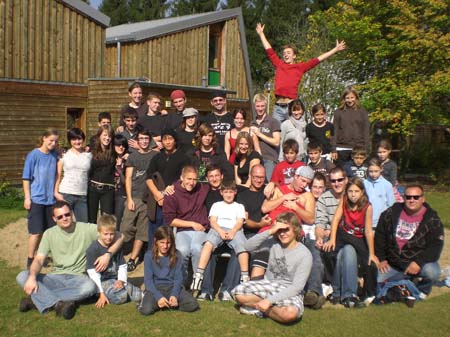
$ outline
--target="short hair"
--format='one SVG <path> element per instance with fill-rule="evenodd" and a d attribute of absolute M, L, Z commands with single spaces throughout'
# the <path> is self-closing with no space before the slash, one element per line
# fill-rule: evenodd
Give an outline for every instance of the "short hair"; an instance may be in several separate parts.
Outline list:
<path fill-rule="evenodd" d="M 98 113 L 98 122 L 100 122 L 104 119 L 108 119 L 110 122 L 112 119 L 111 114 L 109 112 L 105 111 Z"/>
<path fill-rule="evenodd" d="M 128 88 L 128 92 L 131 93 L 135 88 L 139 88 L 142 89 L 141 85 L 139 83 L 135 82 L 133 82 Z"/>
<path fill-rule="evenodd" d="M 314 141 L 309 143 L 308 142 L 307 149 L 308 152 L 311 151 L 315 150 L 322 151 L 323 149 L 321 144 L 317 142 Z"/>
<path fill-rule="evenodd" d="M 293 227 L 294 233 L 295 233 L 295 237 L 297 241 L 302 238 L 301 237 L 302 231 L 302 226 L 300 221 L 295 213 L 291 211 L 287 211 L 289 212 L 284 212 L 278 215 L 275 221 L 284 223 L 288 224 Z M 274 237 L 278 240 L 275 234 Z"/>
<path fill-rule="evenodd" d="M 283 153 L 286 153 L 292 150 L 296 153 L 300 152 L 299 151 L 299 146 L 298 142 L 294 139 L 288 139 L 283 143 L 282 147 Z"/>
<path fill-rule="evenodd" d="M 318 103 L 313 106 L 311 111 L 313 116 L 320 111 L 323 111 L 326 115 L 326 110 L 324 105 L 320 103 Z"/>
<path fill-rule="evenodd" d="M 406 194 L 406 191 L 409 189 L 413 188 L 417 188 L 421 190 L 421 194 L 423 195 L 424 193 L 424 189 L 422 185 L 418 183 L 410 183 L 412 184 L 407 184 L 404 191 L 405 191 L 404 194 Z"/>
<path fill-rule="evenodd" d="M 288 113 L 290 117 L 291 116 L 293 111 L 296 110 L 300 110 L 300 109 L 304 112 L 305 112 L 305 108 L 304 103 L 299 99 L 295 99 L 297 100 L 293 100 L 289 105 L 289 109 Z"/>
<path fill-rule="evenodd" d="M 222 191 L 227 190 L 231 190 L 235 191 L 237 190 L 237 186 L 234 180 L 228 180 L 230 181 L 226 181 L 222 182 L 220 189 Z"/>
<path fill-rule="evenodd" d="M 367 157 L 367 152 L 365 148 L 361 146 L 355 146 L 352 150 L 351 157 L 352 155 L 352 158 L 359 155 L 362 156 Z"/>
<path fill-rule="evenodd" d="M 385 140 L 381 140 L 377 145 L 377 151 L 380 147 L 389 151 L 392 151 L 392 147 L 391 143 L 387 140 L 383 139 Z"/>
<path fill-rule="evenodd" d="M 310 187 L 310 189 L 312 185 L 314 181 L 314 180 L 321 181 L 323 181 L 326 186 L 326 179 L 325 175 L 320 172 L 315 172 L 313 179 L 311 180 Z"/>
<path fill-rule="evenodd" d="M 222 169 L 219 165 L 215 164 L 208 164 L 206 167 L 205 173 L 206 175 L 210 172 L 217 170 L 222 174 Z"/>
<path fill-rule="evenodd" d="M 85 139 L 85 133 L 79 128 L 72 128 L 67 131 L 67 139 L 70 144 L 71 139 L 72 140 L 75 140 L 80 139 L 84 141 Z"/>
<path fill-rule="evenodd" d="M 287 45 L 283 45 L 281 49 L 282 49 L 283 52 L 286 49 L 292 49 L 294 54 L 297 55 L 297 48 L 292 44 L 285 44 Z"/>
<path fill-rule="evenodd" d="M 149 130 L 147 129 L 139 129 L 137 134 L 138 136 L 141 135 L 149 136 L 151 141 L 152 137 L 152 136 Z"/>
<path fill-rule="evenodd" d="M 181 175 L 184 176 L 188 173 L 194 173 L 198 175 L 198 169 L 195 167 L 191 165 L 186 165 L 182 168 Z"/>
<path fill-rule="evenodd" d="M 259 102 L 263 102 L 267 103 L 267 99 L 265 95 L 258 93 L 259 94 L 255 94 L 253 98 L 253 103 Z"/>
<path fill-rule="evenodd" d="M 113 144 L 114 146 L 118 146 L 122 145 L 125 149 L 126 150 L 128 150 L 129 147 L 127 138 L 124 135 L 120 134 L 116 134 L 115 136 L 114 134 Z"/>
<path fill-rule="evenodd" d="M 336 174 L 341 173 L 344 178 L 348 177 L 347 176 L 346 172 L 344 168 L 340 166 L 336 166 L 330 170 L 329 175 L 330 177 L 332 174 Z"/>
<path fill-rule="evenodd" d="M 59 209 L 67 206 L 72 213 L 72 209 L 70 205 L 67 201 L 63 200 L 58 200 L 53 204 L 52 209 L 52 213 L 54 216 L 54 211 L 57 209 Z"/>
<path fill-rule="evenodd" d="M 161 101 L 161 97 L 158 93 L 152 92 L 151 92 L 147 95 L 146 100 L 149 101 L 150 101 L 154 99 L 155 98 L 160 99 Z"/>
<path fill-rule="evenodd" d="M 99 233 L 102 229 L 109 230 L 111 230 L 116 231 L 117 225 L 116 226 L 117 222 L 116 217 L 113 215 L 107 214 L 103 214 L 98 218 L 97 223 L 97 229 Z"/>
<path fill-rule="evenodd" d="M 372 166 L 376 166 L 381 168 L 382 166 L 381 161 L 377 158 L 371 158 L 369 161 L 367 166 L 369 167 Z"/>
<path fill-rule="evenodd" d="M 133 108 L 129 106 L 128 105 L 125 109 L 124 114 L 123 112 L 122 118 L 123 120 L 127 118 L 132 118 L 136 119 L 138 118 L 138 114 L 136 110 Z"/>

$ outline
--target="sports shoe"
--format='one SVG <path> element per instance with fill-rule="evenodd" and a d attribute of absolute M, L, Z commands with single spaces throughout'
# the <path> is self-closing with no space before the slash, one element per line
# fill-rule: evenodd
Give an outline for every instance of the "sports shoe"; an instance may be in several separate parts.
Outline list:
<path fill-rule="evenodd" d="M 35 305 L 32 301 L 30 297 L 24 297 L 26 298 L 22 298 L 19 305 L 19 311 L 22 312 L 26 312 L 35 309 L 37 309 Z"/>
<path fill-rule="evenodd" d="M 76 310 L 75 302 L 73 301 L 58 301 L 54 307 L 57 316 L 63 316 L 65 320 L 69 320 L 71 319 L 75 316 Z"/>
<path fill-rule="evenodd" d="M 200 301 L 212 301 L 215 299 L 208 293 L 202 292 L 198 295 L 197 299 Z"/>
<path fill-rule="evenodd" d="M 333 296 L 332 294 L 328 296 L 327 299 L 332 305 L 336 305 L 341 303 L 341 300 L 339 296 Z"/>
<path fill-rule="evenodd" d="M 200 291 L 201 289 L 202 284 L 203 280 L 203 274 L 196 272 L 193 276 L 192 282 L 190 288 L 193 291 Z"/>
<path fill-rule="evenodd" d="M 311 307 L 312 309 L 317 310 L 321 309 L 324 304 L 325 304 L 326 300 L 327 299 L 323 296 L 319 296 L 317 302 L 312 306 Z"/>
<path fill-rule="evenodd" d="M 363 302 L 365 306 L 369 306 L 375 299 L 375 296 L 368 296 L 370 297 L 366 297 Z"/>
<path fill-rule="evenodd" d="M 333 291 L 333 287 L 329 284 L 322 283 L 322 289 L 323 295 L 326 299 L 329 295 L 331 295 Z"/>
<path fill-rule="evenodd" d="M 250 281 L 250 278 L 248 274 L 244 274 L 246 275 L 241 275 L 240 283 L 244 283 Z"/>
<path fill-rule="evenodd" d="M 260 311 L 254 308 L 246 306 L 241 306 L 239 310 L 241 314 L 248 315 L 256 316 L 256 317 L 260 318 L 264 318 L 264 314 Z"/>
<path fill-rule="evenodd" d="M 127 262 L 127 271 L 130 272 L 134 271 L 135 270 L 137 266 L 135 260 L 131 259 Z"/>
<path fill-rule="evenodd" d="M 219 294 L 219 300 L 222 301 L 233 301 L 233 299 L 231 295 L 228 291 L 224 290 L 226 291 L 224 291 L 220 293 Z"/>
<path fill-rule="evenodd" d="M 304 305 L 309 307 L 314 306 L 317 302 L 319 298 L 319 296 L 316 292 L 308 290 L 305 295 L 304 298 Z"/>
<path fill-rule="evenodd" d="M 342 304 L 347 308 L 361 308 L 365 307 L 365 306 L 364 302 L 361 302 L 357 297 L 353 296 L 352 297 L 348 297 L 342 300 Z"/>

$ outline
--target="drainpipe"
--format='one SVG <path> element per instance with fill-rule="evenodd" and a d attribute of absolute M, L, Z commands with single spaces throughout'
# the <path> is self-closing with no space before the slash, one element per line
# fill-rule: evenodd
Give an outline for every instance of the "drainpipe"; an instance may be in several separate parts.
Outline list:
<path fill-rule="evenodd" d="M 121 76 L 121 45 L 120 41 L 117 41 L 117 78 L 120 78 Z"/>

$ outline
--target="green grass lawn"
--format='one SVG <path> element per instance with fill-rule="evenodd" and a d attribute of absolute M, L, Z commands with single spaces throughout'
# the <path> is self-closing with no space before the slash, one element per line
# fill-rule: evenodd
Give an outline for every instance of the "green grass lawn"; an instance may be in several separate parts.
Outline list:
<path fill-rule="evenodd" d="M 437 211 L 440 218 L 446 228 L 450 229 L 450 192 L 425 192 L 426 200 L 431 206 L 431 207 Z"/>

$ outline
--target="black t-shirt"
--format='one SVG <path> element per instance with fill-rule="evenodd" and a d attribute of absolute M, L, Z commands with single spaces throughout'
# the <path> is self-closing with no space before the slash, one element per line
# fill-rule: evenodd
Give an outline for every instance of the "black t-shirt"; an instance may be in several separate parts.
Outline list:
<path fill-rule="evenodd" d="M 264 215 L 261 210 L 261 207 L 265 199 L 265 195 L 264 194 L 263 189 L 259 191 L 252 191 L 247 188 L 246 190 L 240 191 L 237 196 L 236 201 L 244 205 L 245 209 L 248 214 L 248 218 L 258 223 Z M 250 229 L 244 226 L 244 231 L 247 233 L 255 233 L 259 230 L 255 229 Z"/>
<path fill-rule="evenodd" d="M 149 167 L 147 171 L 147 179 L 152 179 L 153 173 L 159 172 L 166 186 L 173 184 L 174 182 L 178 180 L 181 174 L 182 168 L 186 165 L 190 164 L 189 157 L 183 152 L 178 150 L 173 153 L 168 155 L 163 149 L 162 151 L 155 155 L 150 162 Z"/>
<path fill-rule="evenodd" d="M 222 201 L 223 199 L 222 195 L 220 194 L 220 190 L 213 190 L 211 188 L 207 195 L 205 202 L 205 205 L 207 209 L 208 214 L 209 216 L 209 212 L 212 206 L 215 202 Z"/>
<path fill-rule="evenodd" d="M 167 115 L 166 122 L 166 128 L 174 129 L 178 129 L 180 126 L 183 120 L 183 116 L 182 112 L 174 111 L 176 112 L 171 112 Z"/>
<path fill-rule="evenodd" d="M 104 183 L 114 185 L 115 165 L 115 160 L 100 160 L 93 158 L 91 162 L 91 167 L 89 173 L 89 179 L 100 183 Z"/>
<path fill-rule="evenodd" d="M 193 151 L 194 148 L 193 141 L 194 138 L 196 133 L 194 132 L 188 132 L 184 130 L 177 130 L 177 148 L 181 151 L 185 152 L 189 152 Z"/>
<path fill-rule="evenodd" d="M 306 135 L 310 143 L 314 142 L 318 143 L 322 145 L 323 149 L 322 154 L 329 154 L 332 150 L 331 139 L 334 135 L 334 127 L 332 123 L 326 122 L 325 126 L 321 127 L 317 127 L 314 123 L 309 123 L 306 127 Z"/>
<path fill-rule="evenodd" d="M 164 128 L 165 128 L 167 115 L 163 115 L 160 114 L 152 116 L 145 115 L 141 116 L 138 120 L 138 124 L 143 130 L 147 130 L 151 133 L 152 137 L 159 136 L 160 136 Z"/>
<path fill-rule="evenodd" d="M 261 156 L 258 152 L 254 151 L 253 150 L 247 158 L 243 166 L 241 168 L 239 165 L 240 160 L 240 156 L 238 154 L 236 157 L 235 162 L 235 166 L 237 166 L 237 173 L 240 179 L 241 179 L 241 183 L 244 184 L 247 182 L 249 174 L 250 166 L 250 162 L 254 159 L 259 159 L 261 164 L 263 164 L 263 160 Z"/>
<path fill-rule="evenodd" d="M 122 249 L 111 257 L 108 267 L 101 273 L 101 281 L 112 279 L 117 279 L 118 270 L 119 266 L 125 264 L 125 261 L 123 256 Z M 86 269 L 96 269 L 94 264 L 97 258 L 103 255 L 107 252 L 108 248 L 103 246 L 96 240 L 94 240 L 86 251 Z"/>
<path fill-rule="evenodd" d="M 234 122 L 232 114 L 229 112 L 221 116 L 218 116 L 213 113 L 209 113 L 208 115 L 200 117 L 200 123 L 206 123 L 211 126 L 214 130 L 217 137 L 218 142 L 221 149 L 224 149 L 224 142 L 225 134 L 229 131 L 234 127 Z"/>

